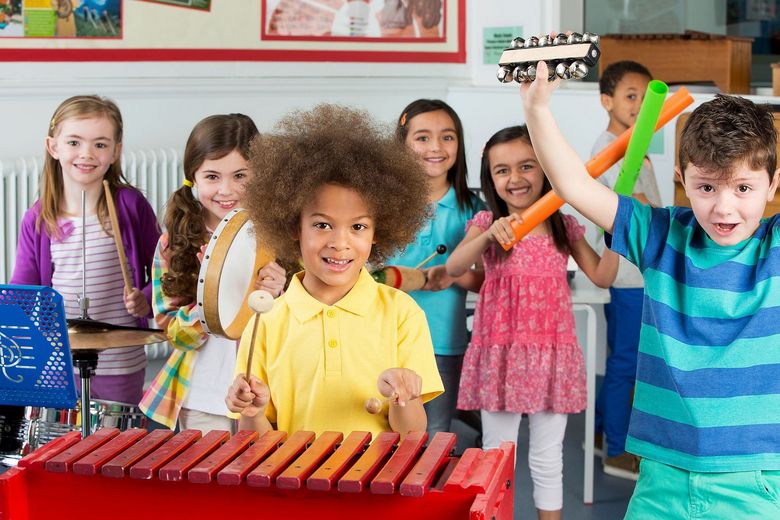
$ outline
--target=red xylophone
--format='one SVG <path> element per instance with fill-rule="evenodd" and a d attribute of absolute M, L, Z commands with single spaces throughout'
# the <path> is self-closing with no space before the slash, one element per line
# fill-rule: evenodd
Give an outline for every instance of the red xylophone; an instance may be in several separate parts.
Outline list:
<path fill-rule="evenodd" d="M 450 456 L 456 440 L 453 433 L 437 433 L 426 447 L 427 432 L 412 432 L 399 442 L 399 433 L 382 432 L 372 441 L 369 432 L 340 433 L 327 431 L 316 438 L 313 432 L 299 431 L 289 436 L 284 432 L 272 431 L 261 436 L 251 431 L 241 431 L 232 437 L 225 431 L 212 431 L 203 436 L 199 430 L 186 430 L 174 436 L 172 431 L 104 428 L 82 440 L 79 432 L 73 432 L 55 440 L 21 460 L 17 466 L 0 475 L 0 518 L 4 520 L 31 520 L 59 518 L 134 520 L 152 512 L 155 518 L 219 519 L 250 515 L 266 518 L 308 518 L 325 519 L 364 518 L 370 515 L 372 520 L 407 518 L 446 519 L 511 519 L 513 514 L 514 443 L 504 443 L 499 450 L 467 449 L 460 458 Z"/>

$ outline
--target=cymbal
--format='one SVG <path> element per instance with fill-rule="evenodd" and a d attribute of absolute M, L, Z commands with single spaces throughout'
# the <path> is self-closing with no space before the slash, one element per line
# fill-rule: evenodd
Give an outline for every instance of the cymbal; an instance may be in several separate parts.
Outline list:
<path fill-rule="evenodd" d="M 71 350 L 100 350 L 150 344 L 167 341 L 167 337 L 164 331 L 159 329 L 145 329 L 115 325 L 94 320 L 74 319 L 67 319 L 69 343 Z"/>
<path fill-rule="evenodd" d="M 162 332 L 146 331 L 130 331 L 116 330 L 118 331 L 69 334 L 69 342 L 71 350 L 100 350 L 150 344 L 167 341 L 166 335 Z"/>

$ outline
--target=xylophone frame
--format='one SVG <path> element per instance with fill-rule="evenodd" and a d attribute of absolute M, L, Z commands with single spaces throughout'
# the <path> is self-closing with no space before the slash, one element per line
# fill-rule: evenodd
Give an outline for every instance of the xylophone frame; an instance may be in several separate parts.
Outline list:
<path fill-rule="evenodd" d="M 59 518 L 130 520 L 145 516 L 157 518 L 218 519 L 249 515 L 276 518 L 336 519 L 369 517 L 373 520 L 406 518 L 511 520 L 514 506 L 514 443 L 503 443 L 498 450 L 467 449 L 459 459 L 449 455 L 455 444 L 455 434 L 438 432 L 426 448 L 427 432 L 412 432 L 399 442 L 398 433 L 382 432 L 372 441 L 368 432 L 353 432 L 346 437 L 338 432 L 325 432 L 316 438 L 313 432 L 269 432 L 261 436 L 251 431 L 241 431 L 231 438 L 227 432 L 187 430 L 175 435 L 170 431 L 133 429 L 122 432 L 115 428 L 105 428 L 82 440 L 79 432 L 71 432 L 22 459 L 17 466 L 0 475 L 0 520 L 33 520 Z"/>

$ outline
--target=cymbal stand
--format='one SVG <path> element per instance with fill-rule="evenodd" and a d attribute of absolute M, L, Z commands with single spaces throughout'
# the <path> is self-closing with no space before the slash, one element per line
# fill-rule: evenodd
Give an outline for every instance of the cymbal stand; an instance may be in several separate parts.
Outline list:
<path fill-rule="evenodd" d="M 85 438 L 91 434 L 90 382 L 90 378 L 95 372 L 98 361 L 98 350 L 74 350 L 72 352 L 74 365 L 78 368 L 81 381 L 81 404 L 82 438 Z M 82 190 L 81 202 L 82 220 L 81 224 L 82 230 L 82 292 L 78 302 L 81 313 L 80 319 L 90 319 L 88 314 L 89 304 L 86 289 L 86 192 Z"/>
<path fill-rule="evenodd" d="M 86 193 L 82 189 L 81 200 L 82 222 L 82 235 L 81 239 L 82 243 L 82 291 L 81 295 L 78 299 L 78 302 L 81 313 L 80 319 L 89 319 L 88 313 L 89 305 L 89 299 L 86 292 L 86 224 L 85 220 L 86 206 Z"/>
<path fill-rule="evenodd" d="M 90 378 L 94 373 L 98 363 L 98 350 L 92 349 L 81 349 L 72 351 L 73 365 L 78 368 L 81 385 L 81 394 L 80 398 L 82 438 L 85 438 L 92 433 L 91 429 L 90 384 Z"/>

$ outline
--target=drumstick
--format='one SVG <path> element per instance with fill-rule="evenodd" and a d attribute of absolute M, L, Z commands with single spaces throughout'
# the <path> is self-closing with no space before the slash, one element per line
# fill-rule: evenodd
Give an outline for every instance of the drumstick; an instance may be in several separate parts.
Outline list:
<path fill-rule="evenodd" d="M 126 291 L 128 292 L 134 287 L 128 270 L 126 257 L 119 229 L 118 221 L 109 183 L 105 179 L 103 182 L 109 217 L 119 258 L 119 261 Z"/>
<path fill-rule="evenodd" d="M 417 265 L 413 269 L 418 269 L 438 255 L 446 253 L 447 249 L 446 245 L 442 244 L 439 244 L 436 249 L 437 250 Z"/>
<path fill-rule="evenodd" d="M 273 307 L 273 298 L 270 293 L 264 290 L 255 290 L 249 296 L 247 302 L 248 306 L 255 312 L 255 318 L 248 355 L 245 376 L 246 381 L 249 382 L 250 378 L 252 361 L 255 344 L 256 335 L 260 319 L 260 314 L 267 312 Z"/>

